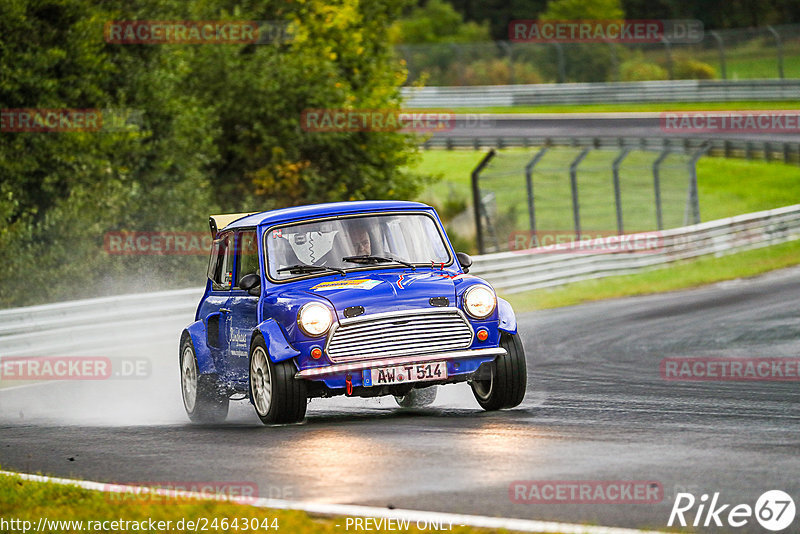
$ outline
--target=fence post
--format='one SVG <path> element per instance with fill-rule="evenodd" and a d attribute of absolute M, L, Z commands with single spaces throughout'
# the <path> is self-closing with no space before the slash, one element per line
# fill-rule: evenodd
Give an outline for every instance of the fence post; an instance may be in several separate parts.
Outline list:
<path fill-rule="evenodd" d="M 769 24 L 766 28 L 773 36 L 776 42 L 779 78 L 784 80 L 784 69 L 783 54 L 782 41 L 780 36 L 778 32 Z"/>
<path fill-rule="evenodd" d="M 613 181 L 616 210 L 617 228 L 619 236 L 623 234 L 623 220 L 619 172 L 619 168 L 622 162 L 629 153 L 629 148 L 624 148 L 613 162 L 612 167 Z"/>
<path fill-rule="evenodd" d="M 553 42 L 549 43 L 555 47 L 556 51 L 557 58 L 558 78 L 558 83 L 565 83 L 566 74 L 565 61 L 564 54 L 562 46 L 559 42 Z"/>
<path fill-rule="evenodd" d="M 462 50 L 460 46 L 454 43 L 450 43 L 449 47 L 452 53 L 452 55 L 455 64 L 462 64 L 461 62 Z M 464 86 L 464 73 L 466 69 L 459 69 L 459 75 L 458 86 Z"/>
<path fill-rule="evenodd" d="M 667 144 L 664 148 L 653 164 L 653 173 L 654 187 L 656 210 L 657 228 L 659 231 L 663 230 L 662 207 L 660 181 L 660 167 L 662 163 L 670 153 L 670 148 Z"/>
<path fill-rule="evenodd" d="M 580 215 L 577 182 L 577 167 L 591 150 L 590 148 L 584 148 L 580 154 L 576 157 L 570 165 L 570 178 L 572 198 L 574 226 L 576 235 L 576 240 L 580 241 L 581 235 Z"/>
<path fill-rule="evenodd" d="M 715 31 L 710 31 L 709 33 L 716 41 L 719 54 L 721 71 L 721 75 L 723 80 L 727 80 L 726 69 L 726 62 L 724 48 L 724 44 L 722 39 L 720 35 Z"/>
<path fill-rule="evenodd" d="M 687 197 L 687 202 L 684 215 L 684 226 L 688 225 L 689 210 L 692 214 L 692 224 L 700 224 L 700 219 L 699 202 L 697 186 L 697 177 L 696 166 L 698 161 L 710 148 L 710 143 L 704 143 L 691 157 L 688 167 L 690 176 L 689 185 L 689 189 Z"/>
<path fill-rule="evenodd" d="M 619 60 L 616 51 L 614 47 L 614 43 L 608 41 L 604 39 L 604 42 L 608 45 L 609 51 L 610 56 L 613 67 L 613 81 L 619 81 L 621 76 Z"/>
<path fill-rule="evenodd" d="M 476 227 L 476 235 L 479 254 L 484 254 L 485 249 L 484 245 L 482 225 L 482 218 L 484 210 L 480 194 L 479 179 L 479 175 L 488 164 L 491 159 L 496 156 L 496 151 L 493 149 L 490 150 L 477 165 L 471 174 L 471 179 L 473 202 L 474 215 Z"/>
<path fill-rule="evenodd" d="M 662 43 L 664 44 L 665 48 L 666 61 L 669 78 L 670 80 L 674 80 L 674 72 L 672 55 L 671 50 L 671 44 L 666 38 L 662 38 Z"/>
<path fill-rule="evenodd" d="M 544 146 L 534 156 L 525 167 L 525 172 L 528 204 L 529 222 L 532 239 L 536 235 L 535 210 L 534 193 L 533 188 L 532 173 L 534 168 L 550 147 Z"/>
<path fill-rule="evenodd" d="M 504 41 L 497 41 L 499 47 L 504 51 L 507 58 L 509 62 L 509 79 L 508 81 L 509 85 L 515 85 L 514 76 L 513 48 L 508 42 Z"/>

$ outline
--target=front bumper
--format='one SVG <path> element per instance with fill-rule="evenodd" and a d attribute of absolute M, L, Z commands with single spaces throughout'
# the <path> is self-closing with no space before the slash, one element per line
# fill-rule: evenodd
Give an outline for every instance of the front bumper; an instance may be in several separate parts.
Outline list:
<path fill-rule="evenodd" d="M 294 377 L 305 379 L 317 379 L 341 375 L 372 368 L 411 364 L 415 364 L 445 360 L 450 361 L 464 359 L 491 359 L 506 354 L 505 349 L 498 347 L 493 348 L 469 349 L 449 352 L 440 352 L 428 354 L 418 354 L 411 356 L 401 356 L 345 363 L 306 369 L 298 372 Z"/>

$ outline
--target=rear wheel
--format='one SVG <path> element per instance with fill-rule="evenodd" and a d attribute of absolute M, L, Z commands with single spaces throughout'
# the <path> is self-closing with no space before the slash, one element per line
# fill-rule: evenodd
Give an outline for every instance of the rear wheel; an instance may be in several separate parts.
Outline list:
<path fill-rule="evenodd" d="M 181 345 L 181 355 L 180 360 L 182 396 L 186 412 L 190 420 L 197 423 L 218 423 L 224 421 L 227 416 L 229 407 L 229 400 L 228 396 L 219 391 L 216 376 L 208 374 L 199 375 L 196 355 L 191 338 L 186 336 Z"/>
<path fill-rule="evenodd" d="M 406 394 L 407 395 L 399 396 L 395 395 L 394 397 L 398 405 L 405 408 L 415 408 L 428 406 L 436 400 L 438 386 L 430 386 L 422 389 L 413 389 Z"/>
<path fill-rule="evenodd" d="M 249 377 L 251 398 L 257 414 L 264 424 L 296 423 L 304 420 L 307 404 L 306 383 L 294 377 L 296 370 L 291 360 L 275 363 L 270 360 L 263 337 L 255 335 L 251 348 Z"/>
<path fill-rule="evenodd" d="M 472 380 L 471 385 L 474 396 L 484 410 L 495 410 L 517 406 L 522 402 L 525 394 L 527 382 L 527 369 L 523 346 L 517 334 L 508 334 L 502 333 L 499 346 L 506 350 L 506 354 L 498 357 L 488 365 L 490 372 L 488 377 L 480 380 Z"/>

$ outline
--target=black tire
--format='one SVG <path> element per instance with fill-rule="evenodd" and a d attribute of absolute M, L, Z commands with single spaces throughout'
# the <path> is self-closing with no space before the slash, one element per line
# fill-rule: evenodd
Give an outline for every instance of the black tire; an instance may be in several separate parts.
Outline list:
<path fill-rule="evenodd" d="M 471 385 L 474 396 L 482 408 L 488 411 L 515 407 L 521 403 L 525 395 L 527 382 L 527 369 L 523 346 L 517 334 L 512 335 L 501 333 L 500 346 L 506 350 L 507 354 L 496 358 L 489 366 L 490 370 L 490 378 L 482 380 L 472 380 Z"/>
<path fill-rule="evenodd" d="M 429 386 L 429 387 L 418 389 L 413 389 L 406 394 L 407 395 L 399 396 L 395 395 L 394 397 L 398 405 L 405 408 L 418 408 L 427 406 L 433 403 L 436 399 L 438 386 Z"/>
<path fill-rule="evenodd" d="M 270 360 L 265 342 L 261 335 L 254 335 L 250 351 L 249 382 L 251 400 L 258 416 L 264 424 L 284 424 L 301 422 L 305 416 L 307 404 L 307 389 L 305 381 L 295 378 L 296 369 L 292 361 L 286 361 L 274 363 Z M 269 393 L 267 397 L 267 384 Z"/>
<path fill-rule="evenodd" d="M 207 374 L 199 375 L 195 350 L 190 336 L 186 335 L 181 342 L 179 358 L 180 365 L 182 397 L 187 415 L 193 423 L 220 423 L 226 419 L 229 407 L 229 397 L 219 390 L 216 375 Z"/>

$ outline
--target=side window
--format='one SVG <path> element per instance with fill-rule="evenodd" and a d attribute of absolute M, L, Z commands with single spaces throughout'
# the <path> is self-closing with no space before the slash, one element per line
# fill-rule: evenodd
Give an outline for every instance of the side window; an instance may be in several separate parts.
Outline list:
<path fill-rule="evenodd" d="M 239 242 L 237 268 L 236 282 L 237 286 L 242 277 L 248 274 L 257 274 L 259 270 L 258 251 L 256 234 L 255 230 L 249 230 L 239 233 Z"/>
<path fill-rule="evenodd" d="M 232 233 L 226 233 L 213 242 L 211 256 L 208 271 L 208 277 L 212 282 L 212 290 L 231 290 L 233 257 L 232 250 Z"/>

